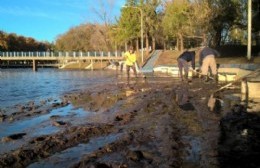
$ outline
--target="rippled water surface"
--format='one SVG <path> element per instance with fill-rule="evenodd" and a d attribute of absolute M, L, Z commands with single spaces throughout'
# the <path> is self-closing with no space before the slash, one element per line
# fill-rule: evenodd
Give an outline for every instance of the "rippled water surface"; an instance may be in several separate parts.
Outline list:
<path fill-rule="evenodd" d="M 32 69 L 0 69 L 0 107 L 3 108 L 12 106 L 21 103 L 25 103 L 31 101 L 37 101 L 44 100 L 50 98 L 59 98 L 62 94 L 75 91 L 80 90 L 92 85 L 104 83 L 109 83 L 113 81 L 115 76 L 115 72 L 111 71 L 98 71 L 76 70 L 70 70 L 48 69 L 44 69 L 38 69 L 38 71 L 33 73 Z"/>

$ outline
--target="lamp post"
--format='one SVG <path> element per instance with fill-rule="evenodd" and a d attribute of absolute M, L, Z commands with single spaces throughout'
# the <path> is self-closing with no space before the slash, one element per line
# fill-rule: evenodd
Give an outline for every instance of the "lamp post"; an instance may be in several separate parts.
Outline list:
<path fill-rule="evenodd" d="M 143 58 L 144 56 L 143 47 L 143 12 L 141 8 L 140 7 L 132 6 L 121 6 L 124 8 L 135 8 L 140 10 L 141 16 L 141 54 L 142 64 L 144 60 Z"/>
<path fill-rule="evenodd" d="M 247 59 L 250 60 L 251 58 L 251 37 L 252 21 L 252 0 L 248 0 L 248 37 L 247 52 Z"/>

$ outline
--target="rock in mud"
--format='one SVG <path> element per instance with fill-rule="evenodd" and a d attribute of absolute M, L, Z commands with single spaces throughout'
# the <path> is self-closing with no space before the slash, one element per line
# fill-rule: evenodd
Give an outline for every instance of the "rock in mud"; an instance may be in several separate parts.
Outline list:
<path fill-rule="evenodd" d="M 2 138 L 2 142 L 7 142 L 15 140 L 22 139 L 24 135 L 25 137 L 26 133 L 16 133 L 18 134 L 13 134 L 6 137 L 4 137 Z"/>
<path fill-rule="evenodd" d="M 60 126 L 67 125 L 67 123 L 63 121 L 54 121 L 53 124 L 55 126 Z"/>

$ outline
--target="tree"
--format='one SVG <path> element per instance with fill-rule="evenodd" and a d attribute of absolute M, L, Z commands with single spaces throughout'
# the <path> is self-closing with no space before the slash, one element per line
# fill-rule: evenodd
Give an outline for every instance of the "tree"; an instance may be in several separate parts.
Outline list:
<path fill-rule="evenodd" d="M 82 24 L 82 25 L 71 28 L 70 30 L 62 35 L 59 35 L 56 40 L 56 48 L 57 50 L 66 51 L 111 51 L 111 47 L 110 49 L 107 44 L 110 43 L 109 38 L 104 38 L 104 36 L 108 36 L 109 35 L 106 29 L 107 29 L 106 26 L 98 24 Z M 104 33 L 106 34 L 108 35 L 104 35 Z"/>
<path fill-rule="evenodd" d="M 232 0 L 228 1 L 224 0 L 208 0 L 211 10 L 212 8 L 211 23 L 210 21 L 211 27 L 212 45 L 217 46 L 224 44 L 227 39 L 229 31 L 235 26 L 241 27 L 244 23 L 241 23 L 243 17 L 243 13 L 241 10 L 242 5 L 243 7 L 243 3 L 239 0 Z"/>
<path fill-rule="evenodd" d="M 117 27 L 116 28 L 120 33 L 121 34 L 115 37 L 119 39 L 116 41 L 120 41 L 124 42 L 126 40 L 128 44 L 129 41 L 131 45 L 133 45 L 133 41 L 132 40 L 136 39 L 137 41 L 140 36 L 141 27 L 140 24 L 140 14 L 138 9 L 136 8 L 131 8 L 138 5 L 136 0 L 129 0 L 126 2 L 126 6 L 130 6 L 132 7 L 122 8 L 121 13 L 121 15 L 117 23 Z M 136 45 L 137 50 L 138 49 L 138 45 Z"/>
<path fill-rule="evenodd" d="M 211 18 L 213 14 L 213 12 L 208 3 L 206 0 L 194 0 L 191 4 L 191 8 L 188 14 L 190 16 L 188 16 L 190 24 L 190 26 L 189 35 L 197 39 L 202 39 L 201 41 L 205 43 L 207 42 L 207 39 L 208 33 L 210 30 L 211 25 L 210 24 Z"/>
<path fill-rule="evenodd" d="M 113 49 L 113 45 L 114 41 L 111 37 L 110 30 L 114 22 L 113 17 L 110 16 L 111 12 L 115 6 L 115 0 L 97 0 L 97 4 L 99 5 L 95 5 L 95 8 L 93 8 L 94 13 L 96 14 L 101 21 L 102 22 L 102 26 L 99 24 L 94 24 L 99 27 L 99 32 L 96 32 L 95 36 L 98 36 L 99 40 L 98 39 L 94 39 L 91 41 L 95 41 L 97 43 L 105 43 L 106 46 L 103 49 L 104 50 L 108 51 Z M 101 47 L 97 45 L 95 48 L 99 48 Z M 98 49 L 101 50 L 103 50 L 102 49 Z"/>
<path fill-rule="evenodd" d="M 147 35 L 146 38 L 146 48 L 150 47 L 149 46 L 149 36 L 151 37 L 152 41 L 152 49 L 155 49 L 156 47 L 156 34 L 158 34 L 160 30 L 159 29 L 160 22 L 159 21 L 159 17 L 157 13 L 157 9 L 160 4 L 161 1 L 157 0 L 154 0 L 150 1 L 146 1 L 143 8 L 145 14 L 144 18 L 145 26 L 145 31 Z M 147 52 L 149 52 L 148 49 Z"/>
<path fill-rule="evenodd" d="M 165 35 L 168 35 L 176 38 L 177 40 L 177 48 L 182 51 L 184 47 L 183 43 L 183 39 L 191 25 L 189 21 L 189 17 L 188 13 L 190 8 L 189 9 L 189 5 L 188 1 L 184 0 L 176 0 L 168 2 L 167 1 L 165 8 L 165 14 L 163 20 L 163 26 Z"/>
<path fill-rule="evenodd" d="M 1 31 L 0 32 L 0 51 L 4 51 L 8 50 L 7 39 L 7 34 L 5 32 Z"/>
<path fill-rule="evenodd" d="M 260 1 L 258 0 L 254 0 L 252 1 L 253 5 L 252 3 L 253 11 L 254 11 L 253 14 L 253 18 L 252 22 L 253 32 L 255 35 L 256 45 L 259 46 L 260 46 L 260 20 L 259 22 L 260 18 Z"/>
<path fill-rule="evenodd" d="M 97 32 L 98 30 L 97 28 L 95 31 L 95 25 L 91 24 L 83 24 L 76 27 L 71 28 L 69 31 L 62 35 L 59 35 L 56 40 L 56 48 L 57 50 L 66 51 L 87 51 L 94 50 L 93 46 L 90 41 L 91 41 L 92 36 L 96 30 Z"/>

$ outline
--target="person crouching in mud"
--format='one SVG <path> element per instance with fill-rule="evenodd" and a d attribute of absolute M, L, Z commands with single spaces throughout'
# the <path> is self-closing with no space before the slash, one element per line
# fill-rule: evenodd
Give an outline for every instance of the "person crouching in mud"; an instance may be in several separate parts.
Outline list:
<path fill-rule="evenodd" d="M 188 81 L 186 82 L 190 81 L 188 79 L 189 66 L 189 62 L 191 62 L 191 65 L 194 71 L 195 71 L 195 51 L 184 51 L 177 59 L 179 70 L 180 76 L 182 81 Z M 184 70 L 184 78 L 183 75 L 183 68 Z"/>
<path fill-rule="evenodd" d="M 217 71 L 217 66 L 215 57 L 220 55 L 221 54 L 217 51 L 209 47 L 208 47 L 204 44 L 202 44 L 201 47 L 200 52 L 200 56 L 199 61 L 202 77 L 202 78 L 205 83 L 208 83 L 209 81 L 209 75 L 208 77 L 209 67 L 211 70 L 211 72 L 213 76 L 213 81 L 215 84 L 218 80 Z"/>
<path fill-rule="evenodd" d="M 136 60 L 136 55 L 134 51 L 134 49 L 131 45 L 131 47 L 129 47 L 129 51 L 128 51 L 124 54 L 125 60 L 126 69 L 127 73 L 127 84 L 129 84 L 130 72 L 130 68 L 132 68 L 134 72 L 136 78 L 137 76 L 137 74 L 135 66 Z"/>

